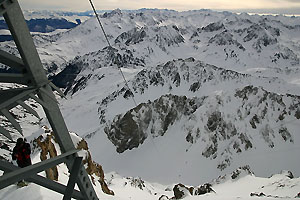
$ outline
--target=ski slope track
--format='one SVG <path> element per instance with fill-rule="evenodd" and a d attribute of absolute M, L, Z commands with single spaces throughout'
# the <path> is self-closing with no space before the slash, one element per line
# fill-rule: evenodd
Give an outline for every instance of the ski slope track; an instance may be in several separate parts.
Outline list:
<path fill-rule="evenodd" d="M 173 196 L 172 187 L 178 183 L 197 186 L 209 182 L 215 192 L 201 196 L 185 195 L 183 199 L 231 199 L 236 198 L 251 199 L 260 194 L 269 199 L 292 199 L 300 192 L 299 178 L 290 179 L 286 174 L 289 169 L 296 178 L 300 176 L 299 162 L 300 143 L 300 18 L 296 17 L 251 15 L 201 10 L 181 12 L 166 10 L 148 10 L 122 11 L 118 9 L 100 16 L 112 47 L 108 47 L 95 17 L 91 17 L 73 29 L 45 34 L 34 33 L 34 40 L 50 79 L 63 90 L 68 99 L 58 99 L 68 128 L 87 141 L 94 160 L 102 165 L 111 188 L 116 195 L 106 199 L 167 199 Z M 44 117 L 41 121 L 17 108 L 12 111 L 16 116 L 28 138 L 33 138 L 47 122 Z M 246 165 L 249 172 L 236 179 L 228 178 L 233 171 Z M 1 49 L 17 54 L 13 42 L 1 42 Z M 136 177 L 143 182 L 142 188 L 129 184 L 130 180 L 123 177 Z M 0 193 L 4 199 L 21 191 L 10 188 Z M 128 89 L 118 69 L 122 70 L 128 82 Z M 21 190 L 36 191 L 34 184 Z M 30 102 L 42 116 L 41 108 L 35 103 Z M 9 160 L 9 152 L 5 151 L 0 155 Z M 1 85 L 1 88 L 17 86 Z M 6 121 L 0 122 L 8 127 Z M 133 103 L 132 96 L 138 104 Z M 9 149 L 14 145 L 8 143 Z"/>

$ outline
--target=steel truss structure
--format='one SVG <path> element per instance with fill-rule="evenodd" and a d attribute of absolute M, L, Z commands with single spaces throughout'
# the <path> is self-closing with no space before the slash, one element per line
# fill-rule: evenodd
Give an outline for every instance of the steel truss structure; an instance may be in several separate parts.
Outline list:
<path fill-rule="evenodd" d="M 64 195 L 63 200 L 67 200 L 72 198 L 84 200 L 99 200 L 88 175 L 82 163 L 82 158 L 78 156 L 77 152 L 70 136 L 52 89 L 57 89 L 48 79 L 44 70 L 40 59 L 26 23 L 20 6 L 17 0 L 0 0 L 0 13 L 4 18 L 12 35 L 21 58 L 4 51 L 0 50 L 0 63 L 6 65 L 15 71 L 15 73 L 0 73 L 0 82 L 5 83 L 15 83 L 24 85 L 25 87 L 13 89 L 0 90 L 0 114 L 7 119 L 16 130 L 22 134 L 22 129 L 9 110 L 19 105 L 34 115 L 38 117 L 38 114 L 28 105 L 24 101 L 32 99 L 39 103 L 43 108 L 47 118 L 53 130 L 55 137 L 59 144 L 62 154 L 58 156 L 24 168 L 19 168 L 5 161 L 0 161 L 0 170 L 5 172 L 0 178 L 0 190 L 14 183 L 23 179 L 37 184 Z M 70 173 L 68 184 L 66 186 L 50 180 L 38 175 L 39 172 L 52 167 L 63 162 L 66 163 Z M 0 133 L 12 140 L 10 132 L 0 125 Z M 80 191 L 74 189 L 76 182 Z"/>

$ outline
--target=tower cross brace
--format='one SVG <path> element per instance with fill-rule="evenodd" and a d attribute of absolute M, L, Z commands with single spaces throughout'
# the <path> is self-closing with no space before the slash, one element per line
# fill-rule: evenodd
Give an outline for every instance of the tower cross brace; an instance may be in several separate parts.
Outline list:
<path fill-rule="evenodd" d="M 33 114 L 37 115 L 34 110 L 24 103 L 25 100 L 32 99 L 40 103 L 53 130 L 54 135 L 57 140 L 62 152 L 59 158 L 52 158 L 30 166 L 21 169 L 13 166 L 9 163 L 4 161 L 0 161 L 0 169 L 5 172 L 0 178 L 0 189 L 7 187 L 8 183 L 11 184 L 22 179 L 28 180 L 54 191 L 58 192 L 64 195 L 64 200 L 72 198 L 86 200 L 99 200 L 88 175 L 82 163 L 82 158 L 78 155 L 62 115 L 55 97 L 52 91 L 53 86 L 47 77 L 22 12 L 19 4 L 17 0 L 0 0 L 0 14 L 4 17 L 15 43 L 21 57 L 20 58 L 0 49 L 0 63 L 5 64 L 18 73 L 0 73 L 0 82 L 5 83 L 15 83 L 27 86 L 20 89 L 0 90 L 0 115 L 7 118 L 16 129 L 22 134 L 22 131 L 19 124 L 11 115 L 9 110 L 18 105 L 20 105 Z M 67 186 L 54 182 L 37 175 L 39 171 L 49 168 L 62 162 L 66 163 L 70 173 L 70 177 Z M 0 133 L 12 140 L 12 138 L 9 131 L 0 125 Z M 79 191 L 73 189 L 76 182 L 78 186 Z"/>

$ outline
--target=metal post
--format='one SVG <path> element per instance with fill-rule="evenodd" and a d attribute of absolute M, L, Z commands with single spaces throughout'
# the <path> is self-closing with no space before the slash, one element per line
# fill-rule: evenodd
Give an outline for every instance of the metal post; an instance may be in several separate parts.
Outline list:
<path fill-rule="evenodd" d="M 0 0 L 0 14 L 2 14 L 7 24 L 12 35 L 21 57 L 21 59 L 0 50 L 0 62 L 14 67 L 21 72 L 21 76 L 26 77 L 26 81 L 24 84 L 31 86 L 35 92 L 27 95 L 26 97 L 34 99 L 43 106 L 44 111 L 51 126 L 61 149 L 62 153 L 66 153 L 75 150 L 75 148 L 66 125 L 63 118 L 54 95 L 50 86 L 49 87 L 49 82 L 34 44 L 21 9 L 17 0 Z M 78 177 L 76 181 L 84 200 L 96 200 L 98 199 L 88 175 L 83 165 L 80 165 Z M 76 153 L 76 156 L 68 159 L 66 161 L 69 171 L 72 171 L 74 162 L 78 156 Z M 4 81 L 7 80 L 7 76 L 1 75 L 0 80 Z M 12 118 L 11 121 L 18 130 L 19 127 Z M 14 76 L 15 81 L 20 81 L 19 76 L 15 75 Z M 10 117 L 4 109 L 5 117 Z M 10 105 L 14 102 L 8 101 L 8 104 Z M 36 93 L 38 97 L 35 96 Z M 73 181 L 76 180 L 72 178 Z"/>
<path fill-rule="evenodd" d="M 65 193 L 63 200 L 71 200 L 71 199 L 73 192 L 74 188 L 78 175 L 80 168 L 80 166 L 82 162 L 82 157 L 76 157 L 74 160 L 73 167 L 70 173 L 70 175 L 69 179 Z"/>
<path fill-rule="evenodd" d="M 57 182 L 51 180 L 42 176 L 35 174 L 34 174 L 28 178 L 25 179 L 26 181 L 34 183 L 39 185 L 48 189 L 64 195 L 66 190 L 66 186 Z M 3 161 L 0 160 L 0 170 L 4 171 L 6 173 L 14 171 L 20 169 L 19 167 L 13 165 L 13 164 Z M 80 192 L 74 189 L 73 191 L 72 198 L 78 199 L 82 200 L 83 198 Z"/>

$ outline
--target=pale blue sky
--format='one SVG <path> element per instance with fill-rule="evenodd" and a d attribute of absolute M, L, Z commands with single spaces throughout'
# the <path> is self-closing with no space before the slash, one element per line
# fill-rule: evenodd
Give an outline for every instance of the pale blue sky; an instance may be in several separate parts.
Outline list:
<path fill-rule="evenodd" d="M 118 8 L 123 9 L 155 8 L 164 8 L 178 10 L 178 11 L 198 9 L 227 10 L 257 11 L 266 12 L 278 13 L 283 14 L 283 13 L 290 14 L 300 14 L 300 0 L 93 0 L 94 3 L 97 10 L 110 10 Z M 91 10 L 90 5 L 88 0 L 19 0 L 21 5 L 22 9 L 45 10 L 55 10 L 78 11 L 82 11 Z"/>

